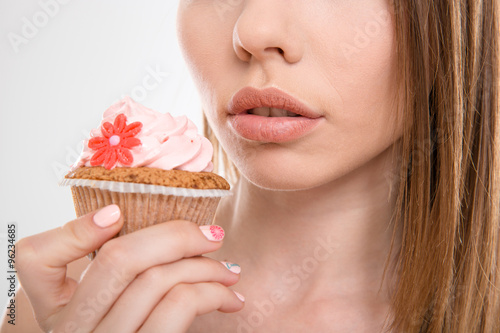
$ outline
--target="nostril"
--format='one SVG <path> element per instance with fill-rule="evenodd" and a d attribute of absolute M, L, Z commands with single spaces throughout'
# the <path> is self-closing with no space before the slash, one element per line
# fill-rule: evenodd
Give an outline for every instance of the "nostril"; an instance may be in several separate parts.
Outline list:
<path fill-rule="evenodd" d="M 277 52 L 281 55 L 283 56 L 285 53 L 283 48 L 279 47 L 269 47 L 264 50 L 264 51 L 275 54 Z"/>

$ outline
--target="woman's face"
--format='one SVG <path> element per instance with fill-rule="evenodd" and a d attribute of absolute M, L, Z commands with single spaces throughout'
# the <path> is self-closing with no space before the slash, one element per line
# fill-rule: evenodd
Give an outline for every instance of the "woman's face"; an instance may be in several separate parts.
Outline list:
<path fill-rule="evenodd" d="M 388 0 L 180 0 L 178 15 L 178 34 L 181 47 L 201 96 L 203 107 L 209 122 L 220 142 L 243 176 L 258 186 L 271 189 L 306 189 L 326 184 L 364 165 L 391 146 L 401 136 L 401 126 L 395 124 L 396 58 L 392 10 Z"/>

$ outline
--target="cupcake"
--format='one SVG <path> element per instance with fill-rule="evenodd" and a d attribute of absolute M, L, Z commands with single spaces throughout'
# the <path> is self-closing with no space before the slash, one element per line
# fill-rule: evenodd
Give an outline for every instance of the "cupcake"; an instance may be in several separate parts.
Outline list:
<path fill-rule="evenodd" d="M 228 181 L 212 172 L 213 166 L 212 162 L 213 148 L 209 140 L 198 133 L 196 126 L 185 116 L 174 117 L 168 113 L 162 113 L 149 109 L 134 101 L 130 97 L 126 97 L 105 110 L 100 126 L 91 131 L 89 139 L 84 141 L 83 150 L 79 158 L 60 184 L 71 186 L 76 215 L 80 216 L 110 204 L 116 204 L 120 207 L 124 221 L 123 227 L 117 236 L 123 235 L 155 224 L 178 219 L 188 220 L 201 225 L 212 224 L 218 204 L 221 198 L 230 194 Z"/>

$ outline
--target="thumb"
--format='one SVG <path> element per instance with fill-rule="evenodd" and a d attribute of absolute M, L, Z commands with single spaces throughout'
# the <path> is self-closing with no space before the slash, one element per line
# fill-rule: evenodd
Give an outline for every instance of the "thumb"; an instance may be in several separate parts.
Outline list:
<path fill-rule="evenodd" d="M 60 300 L 61 294 L 66 290 L 66 265 L 71 262 L 84 256 L 98 248 L 117 233 L 123 225 L 120 209 L 117 205 L 110 205 L 69 222 L 63 226 L 35 235 L 21 239 L 16 244 L 16 267 L 21 284 L 33 305 L 37 305 L 49 311 L 61 305 Z"/>

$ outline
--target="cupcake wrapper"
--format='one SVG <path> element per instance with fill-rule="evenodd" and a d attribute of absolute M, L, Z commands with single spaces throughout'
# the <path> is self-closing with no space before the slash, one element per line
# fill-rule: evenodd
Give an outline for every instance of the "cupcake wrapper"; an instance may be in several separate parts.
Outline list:
<path fill-rule="evenodd" d="M 212 224 L 221 196 L 200 196 L 196 197 L 146 193 L 117 192 L 90 186 L 71 186 L 76 213 L 78 217 L 111 204 L 115 204 L 119 206 L 124 220 L 124 226 L 117 236 L 120 236 L 150 226 L 160 223 L 172 220 L 187 220 L 202 225 Z M 88 255 L 92 260 L 97 253 L 97 250 Z"/>
<path fill-rule="evenodd" d="M 60 186 L 84 186 L 123 193 L 147 193 L 169 195 L 192 197 L 222 197 L 231 195 L 231 191 L 219 189 L 197 189 L 185 188 L 171 187 L 138 183 L 134 183 L 85 179 L 69 178 L 63 178 L 59 183 Z"/>

